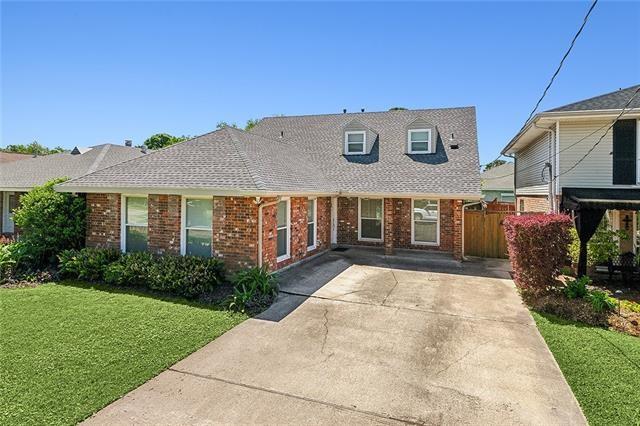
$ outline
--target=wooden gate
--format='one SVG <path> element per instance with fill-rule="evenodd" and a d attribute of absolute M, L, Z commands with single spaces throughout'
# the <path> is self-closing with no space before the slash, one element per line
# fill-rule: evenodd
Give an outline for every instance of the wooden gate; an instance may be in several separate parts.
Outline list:
<path fill-rule="evenodd" d="M 502 225 L 503 218 L 515 212 L 488 211 L 486 210 L 466 210 L 464 213 L 464 251 L 466 256 L 473 256 L 493 258 L 508 258 L 506 239 Z"/>

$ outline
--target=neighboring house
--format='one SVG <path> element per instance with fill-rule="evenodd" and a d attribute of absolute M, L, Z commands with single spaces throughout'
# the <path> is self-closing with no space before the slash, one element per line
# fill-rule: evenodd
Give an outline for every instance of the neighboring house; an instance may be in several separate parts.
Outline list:
<path fill-rule="evenodd" d="M 57 190 L 85 193 L 90 210 L 86 246 L 119 248 L 125 251 L 147 250 L 154 253 L 190 254 L 221 257 L 231 270 L 254 265 L 264 265 L 276 270 L 328 249 L 333 245 L 359 245 L 383 247 L 389 255 L 396 248 L 437 250 L 450 253 L 459 259 L 462 255 L 462 200 L 481 200 L 475 113 L 475 107 L 462 108 L 317 115 L 264 118 L 249 133 L 228 127 L 61 184 Z"/>
<path fill-rule="evenodd" d="M 41 185 L 52 179 L 62 177 L 75 178 L 115 164 L 124 161 L 143 155 L 142 149 L 110 144 L 102 144 L 86 148 L 74 148 L 72 151 L 41 156 L 35 156 L 29 155 L 27 159 L 8 163 L 3 163 L 0 167 L 0 230 L 2 234 L 9 235 L 13 234 L 15 230 L 12 218 L 14 209 L 19 206 L 19 198 L 21 194 L 27 192 L 35 186 Z"/>
<path fill-rule="evenodd" d="M 494 167 L 481 173 L 481 186 L 483 198 L 487 202 L 491 202 L 496 201 L 504 203 L 515 203 L 514 182 L 514 163 L 509 162 L 504 164 Z"/>
<path fill-rule="evenodd" d="M 504 155 L 515 157 L 515 184 L 517 209 L 523 211 L 548 211 L 598 209 L 607 209 L 614 228 L 627 230 L 630 235 L 635 235 L 637 230 L 636 211 L 640 202 L 640 94 L 636 95 L 621 118 L 614 123 L 611 130 L 606 131 L 632 98 L 640 86 L 633 86 L 536 114 L 502 151 Z M 623 252 L 634 250 L 635 238 L 621 242 Z"/>
<path fill-rule="evenodd" d="M 33 155 L 27 154 L 14 153 L 8 152 L 4 152 L 0 151 L 0 164 L 8 163 L 12 162 L 26 159 L 31 158 L 33 158 Z"/>

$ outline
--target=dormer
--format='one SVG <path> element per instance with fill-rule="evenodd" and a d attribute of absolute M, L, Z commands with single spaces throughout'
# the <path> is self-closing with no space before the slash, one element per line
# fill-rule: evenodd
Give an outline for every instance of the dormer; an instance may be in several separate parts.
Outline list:
<path fill-rule="evenodd" d="M 424 119 L 419 117 L 406 126 L 406 154 L 433 154 L 436 152 L 437 130 L 435 125 Z"/>
<path fill-rule="evenodd" d="M 359 120 L 355 119 L 346 124 L 343 128 L 344 146 L 343 151 L 344 155 L 365 155 L 370 154 L 372 148 L 379 134 L 362 124 Z"/>

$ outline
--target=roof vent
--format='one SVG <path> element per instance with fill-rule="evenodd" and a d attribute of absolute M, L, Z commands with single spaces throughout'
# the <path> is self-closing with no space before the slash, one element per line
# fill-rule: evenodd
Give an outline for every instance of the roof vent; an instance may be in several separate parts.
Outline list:
<path fill-rule="evenodd" d="M 450 148 L 453 149 L 458 149 L 459 147 L 459 146 L 456 140 L 455 142 L 454 134 L 452 133 L 451 132 L 450 141 Z"/>
<path fill-rule="evenodd" d="M 130 147 L 132 147 L 132 140 L 125 140 L 124 142 L 125 146 Z"/>
<path fill-rule="evenodd" d="M 284 136 L 284 131 L 281 131 L 280 134 L 280 138 L 283 138 Z"/>
<path fill-rule="evenodd" d="M 147 152 L 147 148 L 144 144 L 141 148 L 141 152 L 144 154 L 148 153 Z"/>
<path fill-rule="evenodd" d="M 347 109 L 343 109 L 343 114 L 347 112 Z"/>
<path fill-rule="evenodd" d="M 361 112 L 364 113 L 365 111 L 365 109 L 363 108 L 361 108 Z"/>
<path fill-rule="evenodd" d="M 72 149 L 74 150 L 71 150 L 70 154 L 72 155 L 76 155 L 81 154 L 81 151 L 77 146 Z"/>

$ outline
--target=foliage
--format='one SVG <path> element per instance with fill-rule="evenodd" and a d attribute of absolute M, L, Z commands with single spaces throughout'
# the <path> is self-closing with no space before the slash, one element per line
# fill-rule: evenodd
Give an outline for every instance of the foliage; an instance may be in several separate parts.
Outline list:
<path fill-rule="evenodd" d="M 260 122 L 260 119 L 248 119 L 245 126 L 244 130 L 247 131 L 249 131 L 254 127 Z"/>
<path fill-rule="evenodd" d="M 226 127 L 238 128 L 237 124 L 236 123 L 232 123 L 230 124 L 225 121 L 220 121 L 216 124 L 216 128 L 218 129 L 222 129 Z"/>
<path fill-rule="evenodd" d="M 622 308 L 636 313 L 640 313 L 640 303 L 635 302 L 630 300 L 621 300 L 620 303 Z"/>
<path fill-rule="evenodd" d="M 20 240 L 24 245 L 25 254 L 31 263 L 30 267 L 36 268 L 57 263 L 57 254 L 66 249 L 80 248 L 83 244 L 85 235 L 86 210 L 84 199 L 69 193 L 54 192 L 54 185 L 65 181 L 65 178 L 57 178 L 50 181 L 41 186 L 37 186 L 20 198 L 20 204 L 14 213 L 14 221 L 20 230 Z"/>
<path fill-rule="evenodd" d="M 392 107 L 388 109 L 390 110 L 388 111 L 403 111 L 408 109 L 404 107 Z"/>
<path fill-rule="evenodd" d="M 496 159 L 485 165 L 484 170 L 485 171 L 486 171 L 499 166 L 507 163 L 507 161 L 505 160 L 500 159 Z"/>
<path fill-rule="evenodd" d="M 0 245 L 0 283 L 2 283 L 13 275 L 14 269 L 17 262 L 15 254 L 15 243 L 13 244 L 4 244 Z"/>
<path fill-rule="evenodd" d="M 607 263 L 609 259 L 613 259 L 620 255 L 619 241 L 628 239 L 629 237 L 626 231 L 622 230 L 612 230 L 605 214 L 596 231 L 593 236 L 587 244 L 587 264 L 590 266 L 598 265 Z M 576 229 L 574 226 L 571 230 L 571 242 L 569 248 L 571 258 L 574 263 L 578 263 L 580 248 L 580 243 Z"/>
<path fill-rule="evenodd" d="M 159 133 L 151 136 L 145 140 L 143 144 L 149 149 L 154 150 L 163 148 L 189 139 L 189 136 L 173 136 L 166 133 Z"/>
<path fill-rule="evenodd" d="M 171 365 L 210 342 L 244 320 L 246 316 L 171 297 L 157 298 L 132 290 L 119 289 L 101 285 L 76 282 L 65 282 L 61 284 L 45 284 L 37 287 L 12 290 L 0 289 L 0 330 L 2 330 L 0 358 L 1 389 L 0 398 L 0 425 L 69 425 L 76 424 L 108 404 L 152 378 Z"/>
<path fill-rule="evenodd" d="M 597 327 L 590 327 L 579 323 L 563 320 L 551 315 L 541 315 L 536 312 L 531 312 L 541 333 L 564 375 L 590 424 L 595 425 L 637 425 L 640 418 L 640 374 L 638 374 L 638 359 L 640 359 L 640 343 L 638 338 Z"/>
<path fill-rule="evenodd" d="M 588 293 L 586 298 L 590 301 L 595 312 L 599 312 L 597 313 L 613 310 L 616 306 L 616 301 L 605 293 L 604 291 L 595 290 Z"/>
<path fill-rule="evenodd" d="M 570 241 L 570 229 L 572 222 L 569 216 L 560 214 L 540 214 L 538 215 L 508 216 L 504 221 L 504 227 L 510 259 L 514 270 L 514 280 L 521 289 L 534 294 L 543 292 L 557 285 L 556 278 L 567 260 L 567 248 Z"/>
<path fill-rule="evenodd" d="M 204 258 L 193 256 L 174 256 L 170 255 L 154 256 L 145 252 L 137 252 L 123 255 L 104 269 L 104 281 L 109 284 L 120 286 L 146 287 L 150 289 L 169 292 L 174 294 L 192 298 L 212 292 L 215 288 L 223 282 L 225 277 L 225 270 L 223 262 L 214 258 Z"/>
<path fill-rule="evenodd" d="M 564 293 L 568 299 L 583 298 L 588 294 L 587 285 L 591 285 L 592 281 L 589 277 L 585 275 L 577 279 L 568 281 L 564 289 Z"/>
<path fill-rule="evenodd" d="M 42 145 L 36 141 L 34 141 L 26 145 L 22 144 L 15 144 L 7 145 L 6 148 L 0 149 L 0 151 L 6 152 L 26 154 L 37 155 L 45 155 L 63 152 L 65 150 L 61 147 L 56 147 L 51 149 L 46 147 Z"/>
<path fill-rule="evenodd" d="M 84 248 L 80 250 L 73 249 L 64 251 L 59 254 L 59 271 L 62 276 L 84 279 L 95 282 L 104 280 L 104 273 L 108 265 L 118 260 L 122 256 L 119 250 L 111 249 Z"/>
<path fill-rule="evenodd" d="M 267 304 L 277 294 L 278 290 L 277 281 L 274 275 L 269 272 L 265 267 L 254 267 L 237 272 L 232 279 L 234 286 L 234 293 L 229 303 L 229 308 L 236 311 L 245 312 L 253 307 L 258 307 Z"/>

